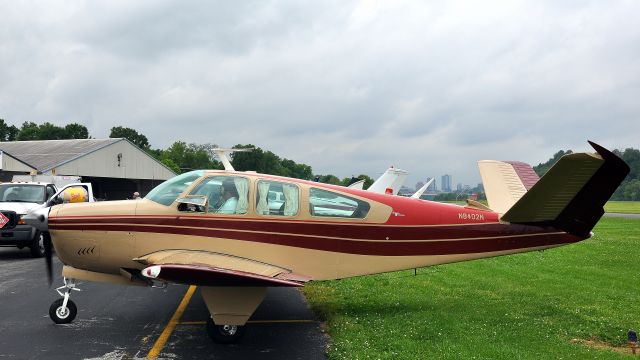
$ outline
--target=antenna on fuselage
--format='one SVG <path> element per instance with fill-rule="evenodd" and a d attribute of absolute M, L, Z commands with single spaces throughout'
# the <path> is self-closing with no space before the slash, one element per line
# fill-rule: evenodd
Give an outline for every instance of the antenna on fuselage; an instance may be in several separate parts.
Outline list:
<path fill-rule="evenodd" d="M 219 148 L 212 148 L 211 150 L 220 160 L 224 166 L 225 171 L 236 171 L 231 164 L 231 160 L 229 155 L 235 152 L 249 152 L 254 150 L 254 148 L 235 148 L 231 149 Z"/>

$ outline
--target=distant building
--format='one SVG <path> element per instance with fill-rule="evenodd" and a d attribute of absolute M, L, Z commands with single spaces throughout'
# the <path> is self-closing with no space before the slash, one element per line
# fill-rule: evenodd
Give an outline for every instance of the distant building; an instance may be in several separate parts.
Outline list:
<path fill-rule="evenodd" d="M 463 188 L 463 184 L 462 183 L 458 183 L 456 187 L 457 192 L 458 191 L 462 191 Z"/>
<path fill-rule="evenodd" d="M 424 183 L 420 181 L 416 183 L 415 187 L 415 191 L 417 191 L 424 186 Z"/>
<path fill-rule="evenodd" d="M 158 184 L 176 175 L 172 170 L 126 139 L 120 138 L 110 138 L 106 139 L 83 139 L 0 142 L 0 181 L 10 181 L 14 175 L 37 175 L 81 176 L 83 182 L 91 182 L 95 197 L 109 200 L 126 199 L 136 192 L 145 194 Z"/>
<path fill-rule="evenodd" d="M 451 190 L 452 176 L 447 174 L 446 174 L 441 177 L 441 190 L 444 192 L 451 192 Z"/>
<path fill-rule="evenodd" d="M 398 191 L 398 195 L 403 196 L 411 196 L 414 192 L 409 188 L 405 186 L 401 186 L 400 190 Z"/>

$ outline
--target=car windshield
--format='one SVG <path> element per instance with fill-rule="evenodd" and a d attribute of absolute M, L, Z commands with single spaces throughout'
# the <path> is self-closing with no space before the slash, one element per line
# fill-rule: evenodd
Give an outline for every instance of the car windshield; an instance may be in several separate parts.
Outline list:
<path fill-rule="evenodd" d="M 161 204 L 167 206 L 171 205 L 184 190 L 196 180 L 204 175 L 204 171 L 200 170 L 185 173 L 170 179 L 162 183 L 149 192 L 145 197 L 145 198 Z"/>
<path fill-rule="evenodd" d="M 45 200 L 45 187 L 38 185 L 16 184 L 4 184 L 0 186 L 0 202 L 19 202 L 38 203 L 42 204 Z"/>

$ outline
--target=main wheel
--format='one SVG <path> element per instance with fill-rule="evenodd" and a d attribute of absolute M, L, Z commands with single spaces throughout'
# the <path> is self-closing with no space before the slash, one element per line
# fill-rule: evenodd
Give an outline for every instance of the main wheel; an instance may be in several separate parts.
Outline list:
<path fill-rule="evenodd" d="M 43 257 L 45 253 L 44 244 L 44 235 L 43 233 L 38 231 L 32 242 L 30 246 L 30 249 L 32 257 L 37 258 Z"/>
<path fill-rule="evenodd" d="M 66 309 L 62 309 L 63 299 L 58 299 L 51 304 L 49 311 L 50 318 L 57 324 L 64 324 L 72 322 L 75 318 L 77 314 L 77 308 L 74 302 L 70 300 L 68 300 Z"/>
<path fill-rule="evenodd" d="M 208 318 L 206 326 L 208 335 L 214 342 L 223 344 L 227 344 L 234 343 L 241 338 L 244 334 L 246 329 L 245 326 L 233 325 L 216 325 L 211 318 Z"/>

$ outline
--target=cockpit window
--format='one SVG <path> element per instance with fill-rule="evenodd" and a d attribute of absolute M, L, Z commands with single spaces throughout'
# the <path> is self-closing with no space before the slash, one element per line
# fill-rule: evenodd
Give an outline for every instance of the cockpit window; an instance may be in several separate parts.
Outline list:
<path fill-rule="evenodd" d="M 179 175 L 164 182 L 157 186 L 147 194 L 145 198 L 166 206 L 168 206 L 172 204 L 182 192 L 196 180 L 204 175 L 204 171 L 200 170 L 197 170 Z"/>
<path fill-rule="evenodd" d="M 311 188 L 309 194 L 310 213 L 314 216 L 333 217 L 356 218 L 365 218 L 370 209 L 370 203 L 329 191 Z"/>
<path fill-rule="evenodd" d="M 0 201 L 5 202 L 17 202 L 40 203 L 44 203 L 45 199 L 44 186 L 37 185 L 17 184 L 6 184 L 4 185 L 0 185 Z"/>
<path fill-rule="evenodd" d="M 207 197 L 207 212 L 221 214 L 246 214 L 248 207 L 248 194 L 249 182 L 247 178 L 235 176 L 214 176 L 206 179 L 199 184 L 191 191 L 190 195 L 195 196 L 203 196 Z"/>

